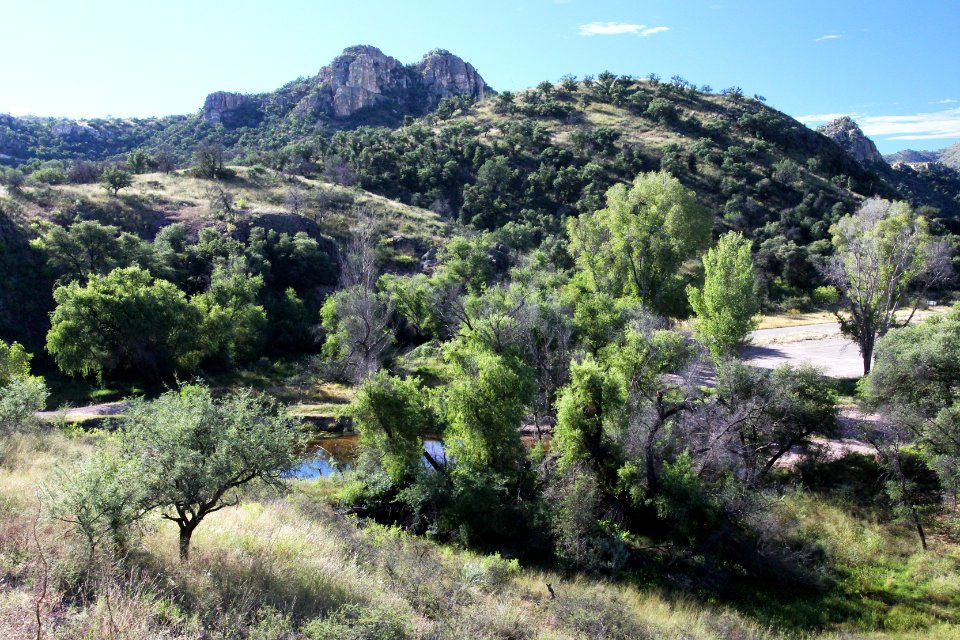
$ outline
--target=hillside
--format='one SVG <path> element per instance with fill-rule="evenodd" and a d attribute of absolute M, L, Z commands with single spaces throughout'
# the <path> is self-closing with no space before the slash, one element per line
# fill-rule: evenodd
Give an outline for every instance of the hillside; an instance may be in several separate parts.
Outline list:
<path fill-rule="evenodd" d="M 48 312 L 53 309 L 52 285 L 63 273 L 45 263 L 44 252 L 29 243 L 50 230 L 86 222 L 107 225 L 116 234 L 130 233 L 151 248 L 163 229 L 166 238 L 175 227 L 185 230 L 185 241 L 196 247 L 205 228 L 216 236 L 248 243 L 256 228 L 267 235 L 268 242 L 291 240 L 303 234 L 325 255 L 323 265 L 336 264 L 338 254 L 362 216 L 375 217 L 381 234 L 378 255 L 388 271 L 404 272 L 418 266 L 420 257 L 448 234 L 447 225 L 433 212 L 391 200 L 356 187 L 341 186 L 323 179 L 287 178 L 266 169 L 235 167 L 236 176 L 222 184 L 180 173 L 149 173 L 134 176 L 133 184 L 114 198 L 96 184 L 70 184 L 27 187 L 14 193 L 0 188 L 0 266 L 7 275 L 0 284 L 0 331 L 7 339 L 19 341 L 42 353 L 43 337 L 49 327 Z M 327 267 L 305 264 L 303 274 L 284 276 L 283 282 L 295 285 L 298 295 L 314 300 L 308 306 L 315 312 L 320 300 L 336 282 L 336 275 L 322 271 Z M 107 247 L 90 247 L 106 253 Z"/>

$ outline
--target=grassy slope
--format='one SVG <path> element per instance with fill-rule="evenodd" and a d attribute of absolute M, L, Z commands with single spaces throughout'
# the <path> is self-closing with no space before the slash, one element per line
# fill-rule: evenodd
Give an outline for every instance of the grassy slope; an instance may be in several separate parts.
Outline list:
<path fill-rule="evenodd" d="M 97 447 L 98 436 L 52 434 L 11 437 L 3 446 L 0 488 L 0 637 L 33 637 L 45 566 L 48 586 L 39 608 L 47 637 L 186 638 L 304 638 L 315 621 L 346 605 L 359 605 L 383 626 L 392 620 L 406 635 L 394 636 L 368 630 L 368 635 L 333 635 L 354 638 L 646 638 L 706 639 L 711 638 L 960 638 L 960 586 L 960 546 L 944 538 L 935 539 L 933 551 L 921 554 L 908 530 L 856 515 L 856 511 L 809 496 L 788 496 L 777 508 L 782 520 L 800 523 L 797 535 L 820 544 L 839 577 L 835 587 L 817 598 L 794 601 L 768 593 L 752 593 L 738 608 L 590 577 L 568 577 L 440 545 L 339 514 L 329 503 L 338 486 L 327 482 L 299 482 L 286 497 L 251 492 L 242 505 L 213 514 L 198 528 L 191 564 L 182 568 L 176 561 L 176 534 L 171 524 L 157 520 L 145 534 L 140 548 L 123 563 L 109 567 L 102 558 L 92 567 L 93 582 L 82 598 L 75 598 L 86 559 L 79 541 L 63 524 L 39 518 L 36 488 L 49 480 L 53 464 Z M 548 597 L 547 582 L 556 590 L 556 600 Z"/>
<path fill-rule="evenodd" d="M 157 173 L 136 175 L 132 186 L 123 190 L 115 197 L 96 184 L 28 188 L 16 201 L 22 215 L 28 218 L 55 217 L 61 222 L 70 222 L 70 213 L 75 212 L 150 237 L 162 226 L 180 221 L 194 229 L 215 224 L 219 220 L 211 212 L 209 189 L 219 186 L 234 195 L 237 211 L 232 220 L 253 220 L 262 216 L 289 214 L 289 206 L 284 202 L 287 191 L 295 186 L 301 190 L 306 201 L 302 214 L 316 222 L 321 232 L 336 237 L 344 237 L 355 223 L 359 212 L 369 212 L 379 221 L 385 236 L 402 235 L 426 242 L 435 241 L 446 233 L 445 223 L 433 212 L 393 201 L 354 187 L 345 187 L 321 180 L 298 178 L 290 182 L 271 172 L 237 167 L 238 178 L 220 183 L 192 177 L 182 172 L 167 175 Z"/>

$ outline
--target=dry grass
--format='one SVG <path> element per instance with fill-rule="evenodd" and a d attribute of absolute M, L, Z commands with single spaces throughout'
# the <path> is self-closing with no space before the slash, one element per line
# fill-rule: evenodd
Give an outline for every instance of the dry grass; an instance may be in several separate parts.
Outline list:
<path fill-rule="evenodd" d="M 236 211 L 233 219 L 238 220 L 273 214 L 290 214 L 284 197 L 294 184 L 272 172 L 245 167 L 232 167 L 238 176 L 233 180 L 218 182 L 193 177 L 182 171 L 171 174 L 152 173 L 133 176 L 133 184 L 114 197 L 97 184 L 65 185 L 24 189 L 28 197 L 23 199 L 25 213 L 29 216 L 44 216 L 49 214 L 52 202 L 71 203 L 78 200 L 87 203 L 88 207 L 112 212 L 108 223 L 125 220 L 139 231 L 149 233 L 163 224 L 174 222 L 183 223 L 194 229 L 216 223 L 210 204 L 210 190 L 217 185 L 233 195 Z M 438 215 L 428 210 L 400 203 L 355 187 L 347 187 L 321 180 L 297 178 L 295 182 L 307 201 L 302 215 L 316 222 L 322 232 L 341 237 L 348 234 L 357 221 L 358 212 L 364 211 L 374 215 L 380 223 L 385 237 L 401 236 L 432 244 L 447 234 L 447 225 Z"/>
<path fill-rule="evenodd" d="M 438 545 L 394 529 L 356 521 L 335 511 L 329 504 L 334 482 L 297 482 L 283 498 L 254 489 L 242 505 L 211 514 L 196 531 L 190 564 L 178 564 L 175 527 L 156 519 L 138 551 L 120 563 L 102 559 L 84 582 L 77 573 L 82 551 L 75 538 L 63 524 L 41 520 L 35 541 L 32 526 L 37 507 L 33 492 L 58 461 L 97 447 L 96 438 L 52 433 L 12 437 L 0 477 L 0 638 L 35 637 L 35 609 L 42 593 L 43 560 L 48 565 L 49 586 L 40 607 L 45 638 L 256 638 L 260 639 L 375 638 L 464 638 L 569 640 L 596 639 L 770 640 L 801 635 L 780 634 L 726 608 L 584 576 L 565 577 L 552 572 L 520 567 L 516 562 Z M 825 554 L 848 567 L 861 567 L 858 575 L 867 595 L 885 575 L 897 585 L 916 584 L 913 605 L 889 614 L 914 624 L 923 599 L 946 610 L 954 606 L 956 575 L 953 551 L 921 559 L 904 536 L 875 523 L 857 521 L 837 507 L 826 508 L 811 499 L 798 497 L 785 501 L 780 517 L 802 521 L 801 532 L 826 542 Z M 899 635 L 826 635 L 821 638 L 958 638 L 956 628 L 942 625 Z M 873 571 L 878 555 L 891 560 L 900 573 Z M 552 600 L 546 587 L 549 582 L 557 594 Z"/>

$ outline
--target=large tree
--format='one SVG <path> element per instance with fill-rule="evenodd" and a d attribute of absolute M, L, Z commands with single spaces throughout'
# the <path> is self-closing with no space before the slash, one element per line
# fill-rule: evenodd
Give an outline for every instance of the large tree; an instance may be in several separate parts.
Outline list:
<path fill-rule="evenodd" d="M 950 266 L 945 243 L 937 241 L 931 236 L 927 221 L 913 211 L 908 203 L 871 199 L 863 204 L 855 215 L 845 216 L 831 228 L 835 256 L 828 269 L 828 276 L 846 296 L 848 317 L 838 315 L 842 331 L 856 341 L 860 349 L 866 375 L 871 368 L 876 341 L 898 323 L 895 313 L 906 305 L 916 309 L 927 289 L 942 282 L 949 276 Z"/>
<path fill-rule="evenodd" d="M 197 366 L 206 352 L 198 329 L 202 322 L 201 312 L 187 301 L 185 294 L 169 282 L 154 278 L 138 266 L 114 270 L 106 276 L 93 275 L 84 287 L 76 282 L 58 288 L 53 292 L 57 306 L 51 317 L 52 326 L 47 335 L 47 348 L 62 371 L 72 375 L 95 375 L 99 378 L 120 370 L 137 376 L 157 379 L 176 370 L 189 371 Z"/>
<path fill-rule="evenodd" d="M 749 241 L 738 233 L 730 232 L 721 237 L 716 246 L 708 251 L 703 257 L 704 275 L 704 286 L 699 289 L 689 285 L 687 290 L 690 303 L 696 315 L 694 322 L 694 333 L 707 347 L 714 358 L 718 359 L 735 354 L 748 340 L 750 332 L 757 327 L 758 303 L 754 288 L 755 276 Z"/>
<path fill-rule="evenodd" d="M 697 203 L 696 196 L 667 172 L 639 174 L 631 186 L 620 184 L 607 191 L 607 208 L 569 220 L 568 229 L 571 250 L 581 271 L 593 290 L 606 292 L 618 297 L 630 296 L 656 308 L 662 308 L 666 294 L 676 285 L 676 277 L 683 262 L 702 251 L 709 240 L 712 224 L 712 214 Z"/>

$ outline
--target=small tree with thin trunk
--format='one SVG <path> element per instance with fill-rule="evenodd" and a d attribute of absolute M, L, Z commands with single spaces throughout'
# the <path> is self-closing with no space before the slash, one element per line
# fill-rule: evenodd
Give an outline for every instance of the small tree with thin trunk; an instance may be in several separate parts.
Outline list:
<path fill-rule="evenodd" d="M 913 307 L 908 317 L 902 324 L 908 323 L 928 289 L 945 281 L 951 273 L 947 245 L 931 237 L 926 220 L 915 213 L 907 202 L 892 202 L 880 199 L 866 200 L 855 215 L 844 217 L 831 228 L 836 256 L 828 267 L 827 276 L 846 295 L 849 317 L 838 316 L 842 331 L 859 344 L 866 375 L 870 370 L 876 341 L 891 328 L 899 325 L 895 315 L 900 308 Z"/>
<path fill-rule="evenodd" d="M 279 488 L 283 474 L 294 466 L 305 442 L 301 423 L 287 415 L 265 397 L 248 390 L 236 392 L 221 400 L 215 400 L 207 386 L 189 385 L 177 391 L 169 391 L 153 401 L 135 403 L 127 416 L 122 437 L 123 449 L 127 457 L 140 460 L 140 478 L 144 485 L 144 506 L 161 510 L 161 517 L 176 523 L 179 529 L 179 552 L 182 563 L 188 560 L 192 535 L 203 519 L 210 514 L 238 503 L 242 487 L 258 479 Z"/>
<path fill-rule="evenodd" d="M 117 167 L 109 167 L 102 172 L 101 179 L 101 186 L 115 196 L 118 194 L 119 190 L 131 186 L 132 182 L 132 177 L 131 173 Z"/>

